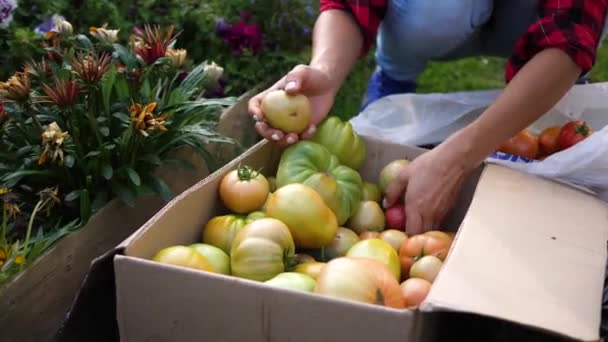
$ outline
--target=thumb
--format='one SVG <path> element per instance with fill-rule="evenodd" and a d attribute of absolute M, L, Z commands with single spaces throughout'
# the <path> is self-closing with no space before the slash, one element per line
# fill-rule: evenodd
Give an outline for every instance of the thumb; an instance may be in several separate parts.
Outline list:
<path fill-rule="evenodd" d="M 305 82 L 307 78 L 309 71 L 306 67 L 296 67 L 290 72 L 286 75 L 285 80 L 285 85 L 284 90 L 289 94 L 295 94 L 302 91 L 303 88 L 305 88 Z"/>
<path fill-rule="evenodd" d="M 388 185 L 385 193 L 385 197 L 383 202 L 383 206 L 385 209 L 393 205 L 398 202 L 403 195 L 406 188 L 408 184 L 409 178 L 408 168 L 403 168 L 398 174 L 392 182 Z"/>

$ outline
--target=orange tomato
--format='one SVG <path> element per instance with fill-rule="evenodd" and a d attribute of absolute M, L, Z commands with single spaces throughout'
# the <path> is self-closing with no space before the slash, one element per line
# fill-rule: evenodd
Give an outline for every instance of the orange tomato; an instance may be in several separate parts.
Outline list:
<path fill-rule="evenodd" d="M 400 286 L 404 300 L 404 304 L 406 308 L 416 307 L 425 300 L 429 293 L 432 285 L 429 281 L 419 278 L 411 278 L 404 281 Z"/>
<path fill-rule="evenodd" d="M 442 261 L 445 260 L 450 248 L 452 240 L 435 236 L 433 235 L 421 234 L 419 235 L 411 236 L 400 246 L 399 253 L 402 279 L 407 279 L 410 275 L 410 270 L 413 264 L 419 259 L 427 255 L 431 255 L 435 256 Z"/>
<path fill-rule="evenodd" d="M 391 245 L 398 253 L 400 247 L 403 243 L 408 238 L 407 234 L 402 231 L 393 229 L 389 229 L 380 233 L 378 238 L 385 241 Z"/>
<path fill-rule="evenodd" d="M 539 143 L 537 138 L 533 135 L 526 129 L 524 129 L 515 135 L 499 146 L 498 151 L 526 158 L 533 159 L 537 157 L 539 149 Z"/>
<path fill-rule="evenodd" d="M 561 126 L 551 126 L 543 130 L 539 136 L 538 140 L 540 149 L 544 154 L 546 156 L 553 154 L 559 150 L 558 139 L 561 130 Z"/>
<path fill-rule="evenodd" d="M 231 171 L 222 178 L 219 187 L 219 192 L 220 198 L 226 208 L 235 213 L 244 214 L 259 210 L 264 206 L 270 192 L 270 187 L 268 181 L 265 176 L 247 166 L 243 166 Z"/>
<path fill-rule="evenodd" d="M 372 231 L 365 231 L 359 234 L 359 236 L 360 240 L 364 240 L 368 239 L 379 238 L 380 232 Z"/>

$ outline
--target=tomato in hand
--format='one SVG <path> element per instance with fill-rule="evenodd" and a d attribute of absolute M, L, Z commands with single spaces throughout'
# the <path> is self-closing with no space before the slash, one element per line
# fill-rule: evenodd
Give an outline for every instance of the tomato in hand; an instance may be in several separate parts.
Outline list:
<path fill-rule="evenodd" d="M 533 135 L 526 129 L 524 129 L 515 135 L 499 146 L 498 151 L 509 154 L 531 159 L 535 159 L 538 155 L 539 147 L 538 139 Z"/>
<path fill-rule="evenodd" d="M 585 121 L 581 120 L 575 120 L 569 122 L 562 127 L 560 133 L 558 137 L 558 146 L 560 150 L 563 150 L 573 146 L 586 138 L 591 135 L 593 131 Z"/>
<path fill-rule="evenodd" d="M 220 199 L 227 208 L 234 213 L 243 214 L 247 214 L 254 211 L 260 210 L 264 205 L 268 197 L 270 187 L 268 181 L 265 176 L 247 166 L 243 166 L 231 171 L 223 177 L 220 183 L 219 190 Z"/>

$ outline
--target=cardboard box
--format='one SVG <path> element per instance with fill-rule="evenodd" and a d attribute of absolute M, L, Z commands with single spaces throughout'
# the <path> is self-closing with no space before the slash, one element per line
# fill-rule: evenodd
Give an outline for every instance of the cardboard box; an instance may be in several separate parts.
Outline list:
<path fill-rule="evenodd" d="M 450 253 L 424 304 L 417 310 L 398 310 L 322 297 L 318 295 L 273 288 L 257 282 L 156 263 L 149 260 L 159 249 L 173 245 L 200 242 L 203 225 L 213 216 L 226 213 L 219 202 L 217 190 L 221 177 L 240 164 L 261 167 L 266 175 L 275 173 L 281 149 L 263 140 L 240 157 L 192 187 L 166 206 L 137 232 L 120 246 L 122 253 L 114 257 L 118 318 L 121 341 L 292 341 L 431 341 L 451 320 L 467 314 L 489 318 L 557 336 L 589 341 L 599 340 L 601 300 L 607 254 L 608 222 L 608 207 L 591 194 L 553 181 L 524 174 L 498 165 L 485 164 L 469 178 L 456 207 L 445 221 L 444 229 L 458 232 Z M 368 157 L 361 173 L 366 180 L 375 181 L 382 166 L 396 158 L 414 158 L 426 151 L 418 148 L 399 146 L 367 139 Z"/>

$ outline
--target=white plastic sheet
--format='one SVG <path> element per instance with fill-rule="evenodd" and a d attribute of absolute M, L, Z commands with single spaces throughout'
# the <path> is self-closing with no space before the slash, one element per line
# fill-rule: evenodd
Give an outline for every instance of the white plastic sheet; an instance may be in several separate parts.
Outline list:
<path fill-rule="evenodd" d="M 575 146 L 555 154 L 542 161 L 534 161 L 499 153 L 489 156 L 488 161 L 501 164 L 528 173 L 576 184 L 599 194 L 600 198 L 608 202 L 608 82 L 575 86 L 547 113 L 529 127 L 532 133 L 538 134 L 545 128 L 551 125 L 562 125 L 572 119 L 584 119 L 596 132 Z M 437 144 L 444 140 L 452 133 L 464 127 L 480 115 L 500 94 L 501 90 L 462 92 L 443 94 L 405 94 L 389 96 L 376 101 L 351 120 L 353 127 L 359 134 L 401 144 L 416 145 Z"/>

